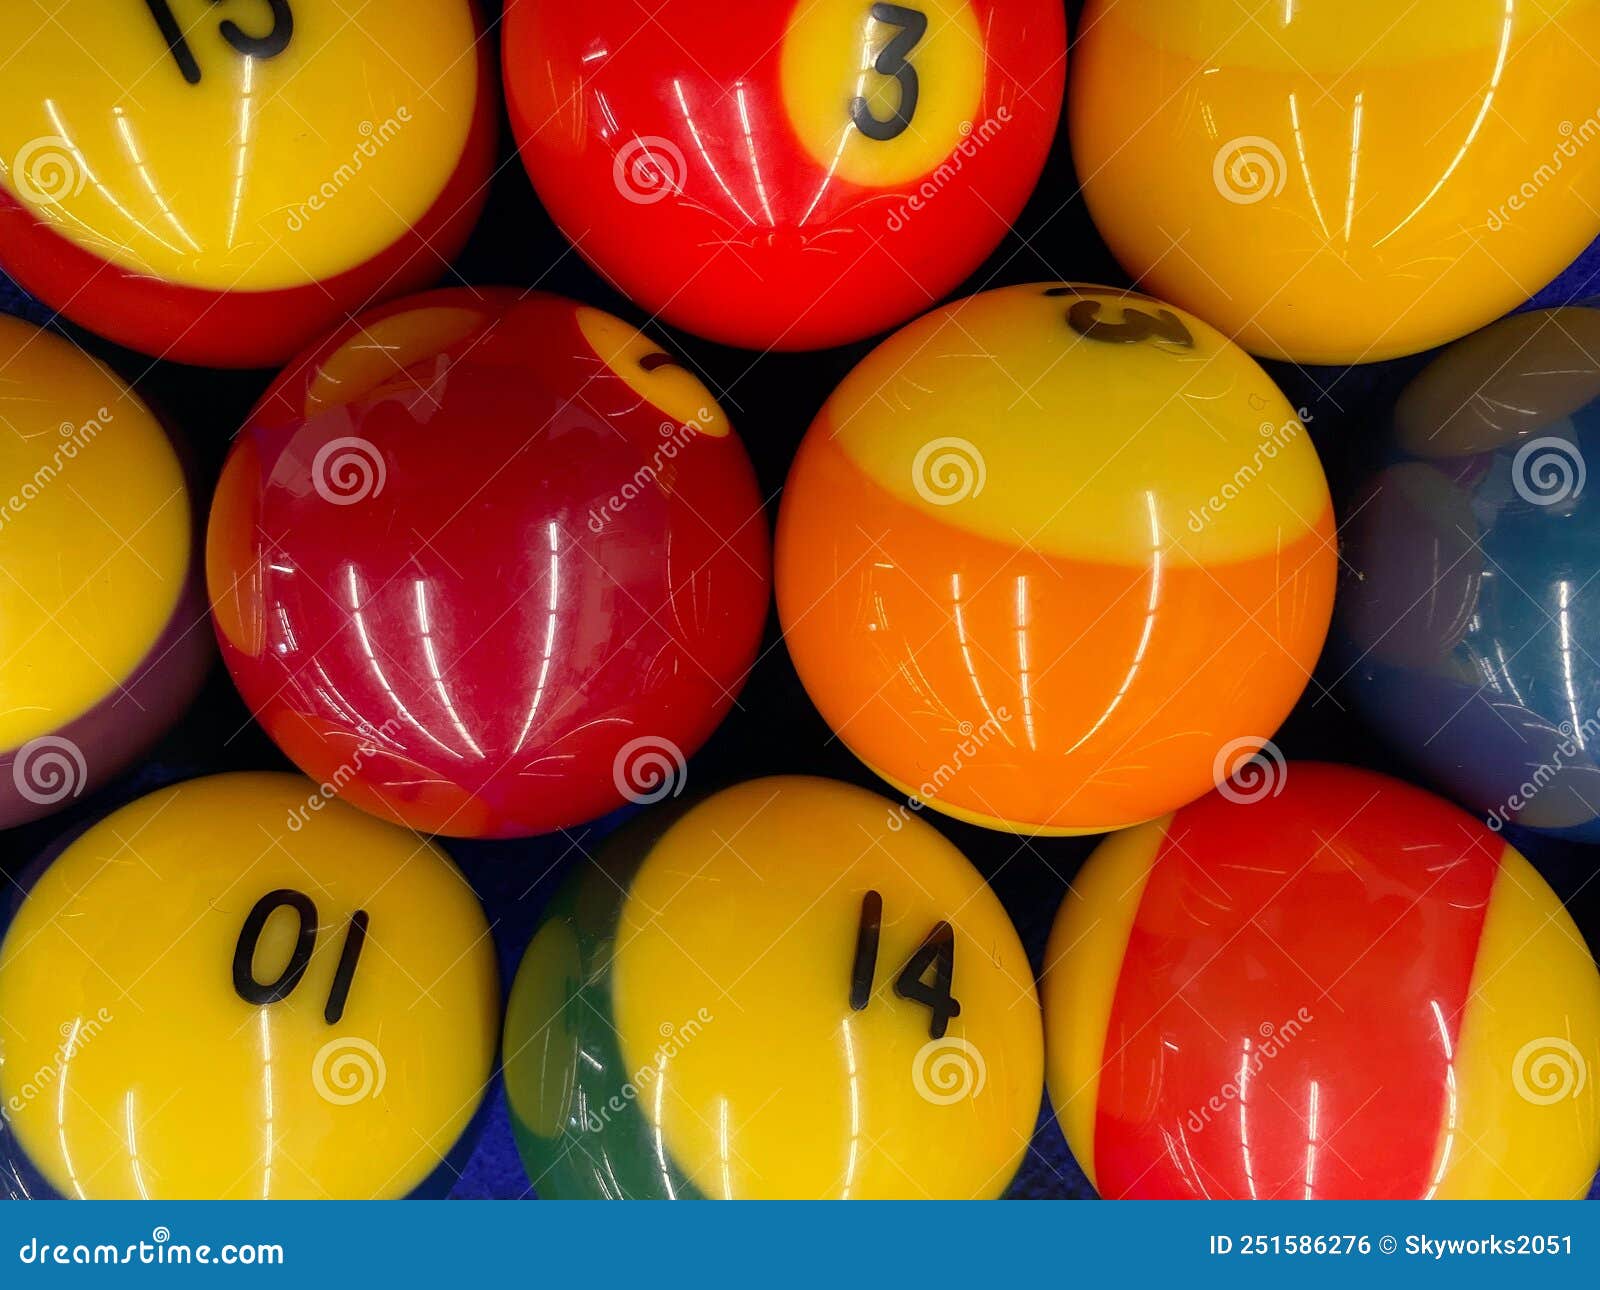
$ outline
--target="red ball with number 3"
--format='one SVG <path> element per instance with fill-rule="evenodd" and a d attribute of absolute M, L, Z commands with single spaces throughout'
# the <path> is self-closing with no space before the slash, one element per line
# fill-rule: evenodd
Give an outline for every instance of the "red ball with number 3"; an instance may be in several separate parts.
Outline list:
<path fill-rule="evenodd" d="M 688 331 L 749 348 L 803 350 L 845 343 L 893 327 L 953 290 L 997 246 L 1034 188 L 1057 126 L 1066 65 L 1064 12 L 1055 0 L 926 0 L 903 4 L 824 0 L 732 6 L 717 0 L 597 0 L 580 6 L 546 0 L 509 0 L 505 21 L 505 75 L 510 112 L 524 162 L 544 204 L 578 251 L 638 302 Z"/>

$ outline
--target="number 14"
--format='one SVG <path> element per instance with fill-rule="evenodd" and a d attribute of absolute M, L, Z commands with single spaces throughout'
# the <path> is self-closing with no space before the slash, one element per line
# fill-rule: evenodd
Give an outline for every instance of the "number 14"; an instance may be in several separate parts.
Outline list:
<path fill-rule="evenodd" d="M 896 978 L 894 984 L 895 992 L 903 998 L 922 1004 L 930 1009 L 930 1037 L 936 1040 L 944 1037 L 950 1019 L 961 1015 L 961 1005 L 952 995 L 955 945 L 953 929 L 946 920 L 936 924 Z M 870 889 L 863 897 L 850 987 L 850 1005 L 853 1011 L 863 1011 L 870 1003 L 876 969 L 883 910 L 882 894 Z M 931 968 L 933 975 L 931 983 L 924 979 Z"/>

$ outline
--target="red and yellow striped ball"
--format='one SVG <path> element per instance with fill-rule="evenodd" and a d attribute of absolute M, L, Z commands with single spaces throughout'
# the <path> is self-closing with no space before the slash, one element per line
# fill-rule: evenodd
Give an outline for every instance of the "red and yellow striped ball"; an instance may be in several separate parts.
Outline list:
<path fill-rule="evenodd" d="M 1600 1163 L 1600 1106 L 1592 1076 L 1600 1062 L 1600 974 L 1570 915 L 1525 858 L 1476 819 L 1428 793 L 1375 773 L 1327 764 L 1291 763 L 1284 773 L 1224 787 L 1173 815 L 1106 839 L 1079 875 L 1052 929 L 1044 980 L 1049 1090 L 1061 1124 L 1080 1164 L 1103 1196 L 1154 1198 L 1567 1198 L 1584 1195 Z"/>
<path fill-rule="evenodd" d="M 826 405 L 801 446 L 786 489 L 777 542 L 777 590 L 785 637 L 802 681 L 827 722 L 859 757 L 893 785 L 958 818 L 1029 833 L 1091 833 L 1135 824 L 1173 810 L 1212 788 L 1225 755 L 1250 754 L 1278 727 L 1301 693 L 1327 633 L 1335 578 L 1334 517 L 1323 470 L 1298 415 L 1253 359 L 1200 320 L 1149 298 L 1101 287 L 1042 284 L 986 292 L 929 314 L 891 337 L 854 370 Z"/>

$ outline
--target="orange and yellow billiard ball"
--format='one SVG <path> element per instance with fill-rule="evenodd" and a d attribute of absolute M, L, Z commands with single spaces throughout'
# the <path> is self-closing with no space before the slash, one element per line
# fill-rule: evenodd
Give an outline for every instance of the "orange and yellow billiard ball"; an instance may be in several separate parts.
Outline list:
<path fill-rule="evenodd" d="M 1600 108 L 1592 55 L 1600 45 L 1600 0 L 1345 0 L 1089 0 L 1082 17 L 1069 104 L 1071 145 L 1089 209 L 1113 253 L 1142 286 L 1205 318 L 1256 354 L 1324 365 L 1369 362 L 1417 352 L 1462 336 L 1524 302 L 1565 268 L 1600 232 Z"/>
<path fill-rule="evenodd" d="M 464 878 L 436 846 L 329 798 L 308 780 L 286 774 L 230 774 L 183 783 L 125 805 L 39 866 L 0 942 L 0 1190 L 72 1198 L 378 1198 L 440 1192 L 453 1180 L 493 1068 L 499 1021 L 498 971 L 484 914 Z"/>
<path fill-rule="evenodd" d="M 523 161 L 544 206 L 578 251 L 633 300 L 677 326 L 724 343 L 756 349 L 808 350 L 843 344 L 897 325 L 957 287 L 1004 238 L 1035 186 L 1058 127 L 1067 61 L 1065 17 L 1059 0 L 772 0 L 731 10 L 724 0 L 657 0 L 644 9 L 634 0 L 507 0 L 504 27 L 504 70 L 509 113 Z"/>
<path fill-rule="evenodd" d="M 958 850 L 912 813 L 862 789 L 820 779 L 787 776 L 744 783 L 689 806 L 658 807 L 625 830 L 559 889 L 525 955 L 509 1000 L 504 1039 L 506 1086 L 517 1144 L 536 1191 L 545 1198 L 988 1198 L 1005 1191 L 1030 1142 L 1042 1095 L 1043 1038 L 1031 967 L 1000 901 Z"/>
<path fill-rule="evenodd" d="M 124 381 L 62 337 L 13 318 L 0 317 L 0 830 L 48 814 L 102 785 L 168 731 L 198 692 L 213 657 L 200 572 L 197 505 L 174 441 L 152 411 Z"/>
<path fill-rule="evenodd" d="M 485 197 L 495 144 L 495 92 L 473 0 L 394 0 L 374 7 L 357 0 L 158 0 L 113 5 L 97 0 L 10 0 L 0 8 L 0 47 L 12 53 L 0 91 L 0 266 L 25 289 L 81 325 L 157 357 L 216 367 L 275 366 L 361 308 L 431 283 L 466 241 Z"/>
<path fill-rule="evenodd" d="M 1029 833 L 1091 833 L 1141 822 L 1190 802 L 1275 731 L 1302 692 L 1328 630 L 1336 565 L 1330 497 L 1319 459 L 1296 412 L 1249 356 L 1197 318 L 1148 298 L 1093 286 L 1035 285 L 984 293 L 927 315 L 889 339 L 854 370 L 824 407 L 800 448 L 783 498 L 777 545 L 777 593 L 785 638 L 801 679 L 826 720 L 856 755 L 897 788 L 959 818 Z"/>
<path fill-rule="evenodd" d="M 1101 844 L 1077 878 L 1051 933 L 1043 982 L 1051 1100 L 1079 1164 L 1106 1198 L 1573 1198 L 1585 1195 L 1600 1163 L 1600 973 L 1571 917 L 1531 864 L 1482 822 L 1422 790 L 1365 770 L 1315 763 L 1281 764 Z"/>

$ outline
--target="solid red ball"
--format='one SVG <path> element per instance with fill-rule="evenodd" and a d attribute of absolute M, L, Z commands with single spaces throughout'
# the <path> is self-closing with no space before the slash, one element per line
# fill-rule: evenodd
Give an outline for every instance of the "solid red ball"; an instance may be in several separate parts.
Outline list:
<path fill-rule="evenodd" d="M 482 837 L 528 835 L 577 824 L 623 804 L 681 791 L 683 763 L 726 714 L 754 657 L 768 606 L 770 540 L 747 454 L 708 389 L 641 332 L 614 317 L 554 296 L 464 289 L 413 297 L 366 314 L 285 371 L 250 417 L 225 466 L 208 531 L 208 580 L 224 658 L 244 698 L 278 745 L 330 795 L 422 831 Z"/>

